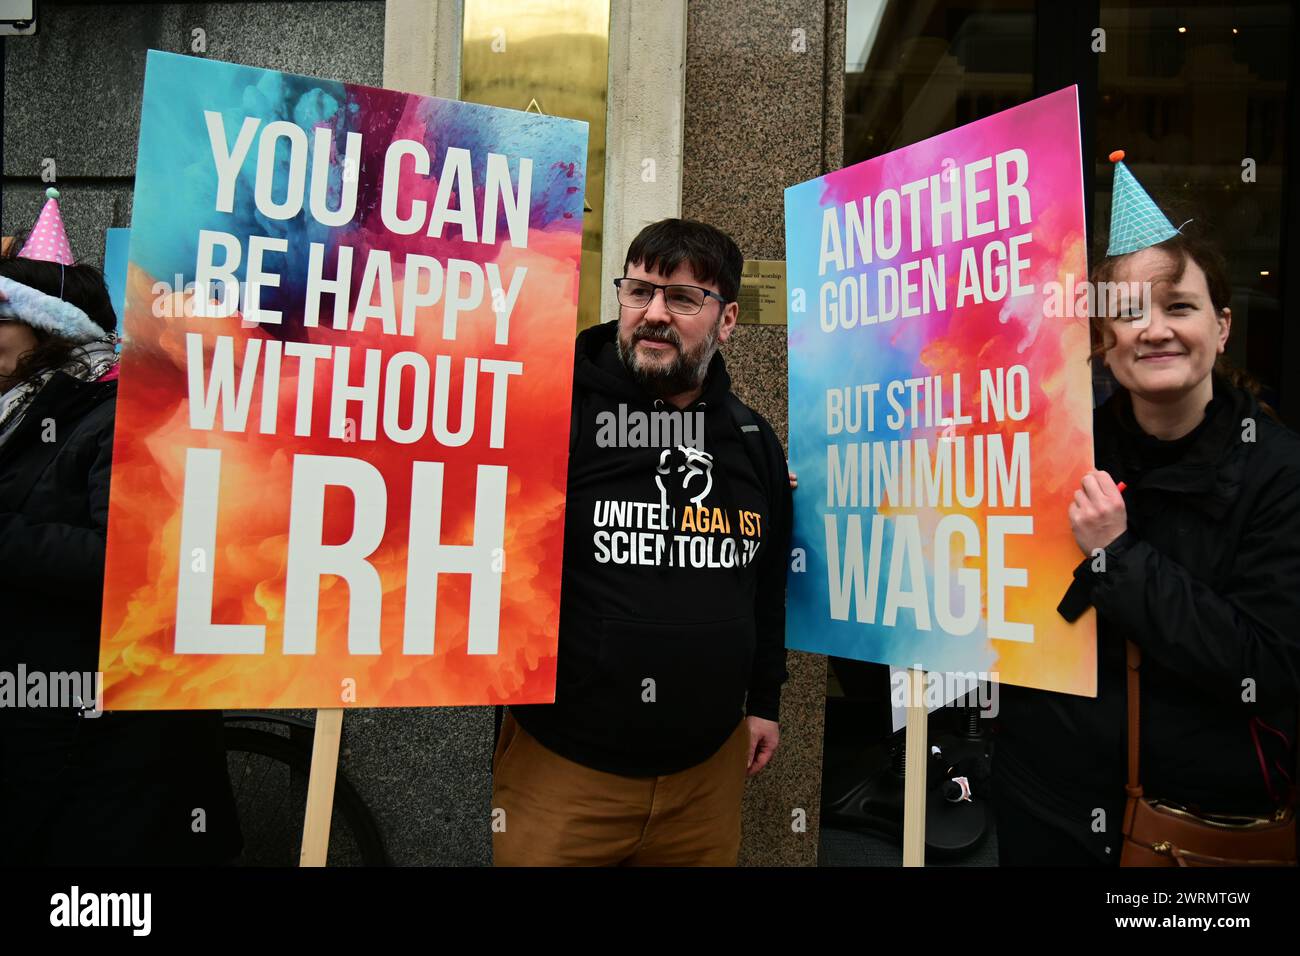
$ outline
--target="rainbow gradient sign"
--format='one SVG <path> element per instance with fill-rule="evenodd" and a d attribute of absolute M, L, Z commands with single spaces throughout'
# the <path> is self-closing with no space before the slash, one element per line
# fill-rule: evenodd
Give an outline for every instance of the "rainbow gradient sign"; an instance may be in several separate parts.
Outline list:
<path fill-rule="evenodd" d="M 418 706 L 550 702 L 554 697 L 573 343 L 576 325 L 587 130 L 584 123 L 150 51 L 148 56 L 136 177 L 110 509 L 101 657 L 108 709 Z"/>
<path fill-rule="evenodd" d="M 1096 694 L 1095 618 L 1092 612 L 1070 625 L 1055 610 L 1083 556 L 1072 537 L 1066 511 L 1083 474 L 1093 467 L 1088 326 L 1075 307 L 1076 284 L 1086 278 L 1084 207 L 1076 90 L 1069 88 L 930 139 L 785 190 L 789 295 L 790 466 L 801 478 L 795 495 L 794 556 L 788 585 L 787 644 L 794 649 L 1086 695 Z"/>

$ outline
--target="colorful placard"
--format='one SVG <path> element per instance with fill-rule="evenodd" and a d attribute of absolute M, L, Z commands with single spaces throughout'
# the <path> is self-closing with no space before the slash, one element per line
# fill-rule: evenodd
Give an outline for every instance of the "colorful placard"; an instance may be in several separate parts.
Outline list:
<path fill-rule="evenodd" d="M 553 701 L 574 333 L 576 325 L 587 129 L 586 123 L 150 51 L 148 56 L 137 166 L 110 510 L 101 656 L 107 709 L 399 706 L 544 702 Z"/>
<path fill-rule="evenodd" d="M 1076 90 L 1068 88 L 922 142 L 786 189 L 786 243 L 789 280 L 790 466 L 799 475 L 787 614 L 788 646 L 802 650 L 1086 695 L 1096 694 L 1095 616 L 1069 624 L 1055 610 L 1083 556 L 1073 538 L 1066 511 L 1082 477 L 1093 465 L 1087 312 L 1075 308 L 1078 286 L 1086 277 L 1084 208 Z"/>

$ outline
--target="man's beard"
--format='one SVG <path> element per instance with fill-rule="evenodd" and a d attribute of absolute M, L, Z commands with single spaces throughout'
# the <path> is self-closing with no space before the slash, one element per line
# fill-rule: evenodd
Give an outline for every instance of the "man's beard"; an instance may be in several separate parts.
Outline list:
<path fill-rule="evenodd" d="M 677 330 L 669 325 L 654 325 L 644 322 L 625 337 L 625 333 L 620 328 L 616 341 L 618 355 L 635 380 L 648 392 L 662 398 L 689 392 L 701 385 L 717 347 L 717 335 L 722 321 L 719 315 L 719 320 L 711 327 L 707 336 L 690 352 L 683 351 Z M 647 363 L 638 353 L 636 343 L 642 339 L 670 343 L 675 349 L 673 361 L 665 365 Z"/>

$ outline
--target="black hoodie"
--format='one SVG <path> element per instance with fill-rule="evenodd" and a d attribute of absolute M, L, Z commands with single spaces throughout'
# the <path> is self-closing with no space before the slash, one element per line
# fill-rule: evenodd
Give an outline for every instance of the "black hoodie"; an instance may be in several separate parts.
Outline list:
<path fill-rule="evenodd" d="M 616 321 L 582 331 L 576 342 L 571 451 L 569 464 L 556 704 L 511 707 L 518 722 L 550 750 L 587 767 L 628 776 L 653 776 L 678 772 L 708 759 L 732 733 L 744 713 L 777 721 L 781 683 L 786 679 L 784 639 L 785 560 L 789 543 L 790 495 L 783 449 L 768 423 L 749 410 L 751 434 L 742 434 L 723 357 L 715 353 L 700 398 L 677 419 L 679 426 L 699 425 L 652 446 L 649 423 L 664 424 L 669 406 L 647 394 L 630 375 L 615 351 Z M 703 451 L 677 441 L 691 438 Z"/>

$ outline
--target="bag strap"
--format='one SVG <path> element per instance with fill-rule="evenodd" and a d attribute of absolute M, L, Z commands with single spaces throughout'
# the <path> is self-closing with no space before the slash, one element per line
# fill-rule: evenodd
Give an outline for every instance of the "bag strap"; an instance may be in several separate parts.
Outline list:
<path fill-rule="evenodd" d="M 743 446 L 758 479 L 762 484 L 766 498 L 769 502 L 773 501 L 770 468 L 766 461 L 763 435 L 753 413 L 734 393 L 728 391 L 724 400 L 732 419 L 741 435 Z"/>
<path fill-rule="evenodd" d="M 1300 813 L 1300 700 L 1297 704 L 1298 717 L 1296 732 L 1292 739 L 1293 773 L 1291 781 L 1290 805 Z M 1298 852 L 1300 850 L 1300 832 L 1297 835 Z M 1296 855 L 1300 858 L 1300 852 Z"/>
<path fill-rule="evenodd" d="M 1139 671 L 1141 657 L 1139 648 L 1131 641 L 1126 641 L 1127 685 L 1127 780 L 1125 790 L 1128 797 L 1142 798 L 1143 792 L 1139 777 L 1139 764 L 1140 742 Z"/>

